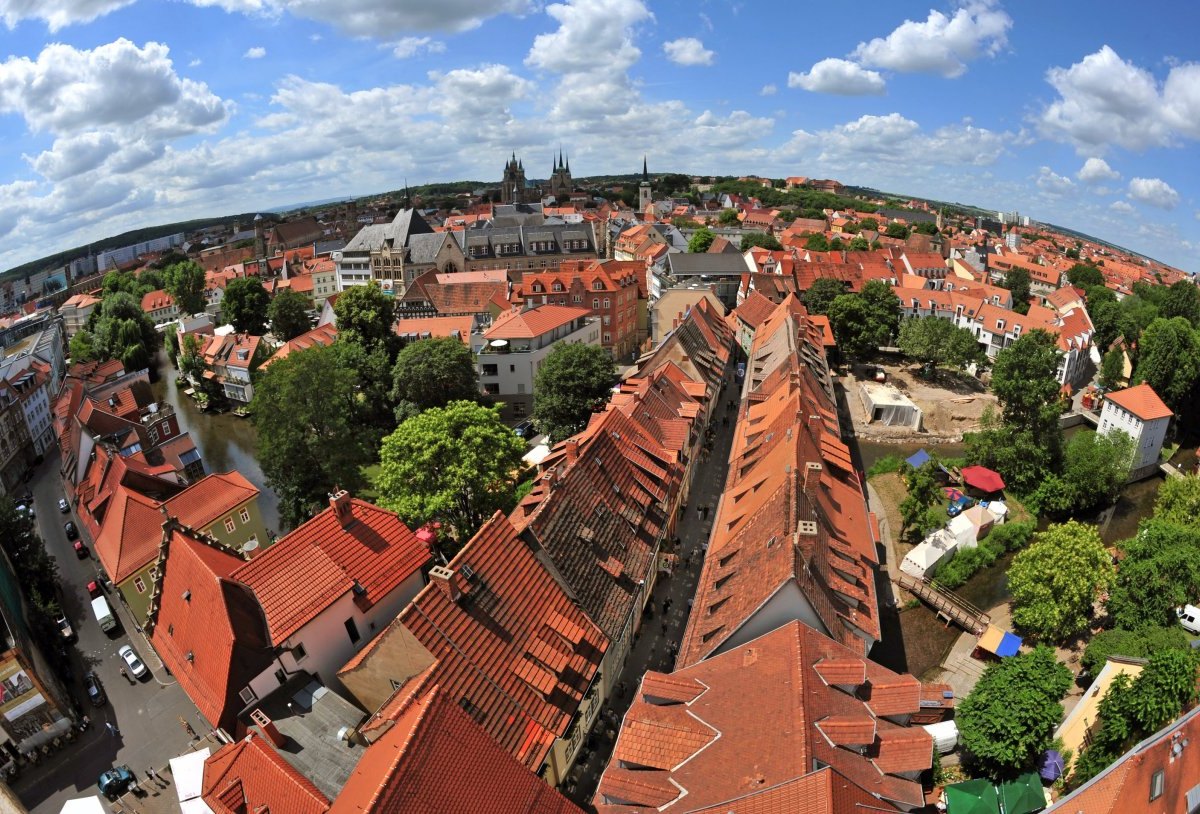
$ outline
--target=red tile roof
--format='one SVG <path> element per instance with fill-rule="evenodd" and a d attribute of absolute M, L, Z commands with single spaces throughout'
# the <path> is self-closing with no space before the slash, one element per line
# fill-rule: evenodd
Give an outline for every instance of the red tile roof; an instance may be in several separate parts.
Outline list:
<path fill-rule="evenodd" d="M 160 289 L 146 293 L 142 298 L 141 303 L 141 310 L 148 313 L 152 311 L 172 307 L 175 303 L 173 297 L 165 291 Z"/>
<path fill-rule="evenodd" d="M 503 339 L 531 339 L 539 337 L 591 314 L 590 309 L 546 304 L 523 311 L 512 311 L 499 315 L 484 335 L 488 340 Z"/>
<path fill-rule="evenodd" d="M 280 346 L 270 357 L 263 362 L 259 369 L 265 369 L 270 365 L 294 352 L 316 346 L 328 347 L 335 341 L 338 333 L 336 325 L 332 323 L 328 323 L 298 336 Z"/>
<path fill-rule="evenodd" d="M 311 782 L 292 767 L 262 735 L 252 731 L 244 739 L 225 745 L 205 761 L 201 798 L 217 814 L 244 814 L 248 812 L 279 812 L 283 814 L 322 814 L 329 809 L 329 801 Z"/>
<path fill-rule="evenodd" d="M 395 333 L 400 336 L 413 335 L 420 337 L 454 337 L 469 345 L 474 318 L 470 316 L 454 316 L 448 317 L 407 318 L 398 320 L 395 325 Z"/>
<path fill-rule="evenodd" d="M 163 662 L 207 720 L 229 732 L 237 732 L 237 713 L 244 705 L 238 693 L 271 663 L 273 653 L 268 644 L 263 617 L 251 592 L 231 577 L 243 560 L 214 540 L 174 523 L 165 534 L 158 565 L 159 574 L 155 582 L 157 601 L 152 601 L 146 632 Z"/>
<path fill-rule="evenodd" d="M 349 498 L 349 523 L 344 527 L 332 505 L 284 537 L 238 570 L 234 578 L 246 583 L 256 595 L 266 617 L 272 643 L 278 645 L 310 621 L 358 583 L 365 591 L 357 600 L 370 606 L 380 601 L 429 562 L 430 552 L 396 514 L 361 500 Z"/>
<path fill-rule="evenodd" d="M 856 654 L 797 620 L 741 646 L 675 672 L 670 679 L 695 682 L 705 690 L 692 699 L 680 701 L 652 691 L 663 678 L 648 672 L 630 707 L 593 802 L 600 814 L 657 809 L 664 812 L 731 811 L 854 811 L 851 803 L 875 798 L 873 806 L 885 808 L 892 801 L 911 808 L 924 802 L 920 783 L 901 775 L 931 766 L 933 738 L 920 727 L 904 727 L 874 714 L 854 691 L 826 685 L 813 667 L 821 661 L 852 661 Z M 899 677 L 880 665 L 864 661 L 868 683 L 888 684 Z M 800 796 L 780 791 L 796 783 L 813 795 L 799 807 L 787 807 Z M 832 779 L 807 781 L 818 764 L 834 771 Z"/>
<path fill-rule="evenodd" d="M 435 576 L 400 615 L 395 624 L 404 626 L 437 660 L 428 677 L 454 699 L 466 698 L 473 706 L 475 718 L 499 744 L 532 771 L 541 767 L 555 738 L 564 736 L 597 670 L 608 644 L 602 632 L 587 618 L 518 536 L 509 520 L 497 512 L 447 566 L 461 595 L 452 600 L 449 587 Z M 340 677 L 369 665 L 373 652 L 388 648 L 389 631 L 385 631 L 339 672 Z"/>
<path fill-rule="evenodd" d="M 330 810 L 334 814 L 459 814 L 467 812 L 487 812 L 491 814 L 582 814 L 581 810 L 506 753 L 462 710 L 452 694 L 436 687 L 420 696 L 409 698 L 394 711 L 391 728 L 367 748 Z M 292 814 L 288 809 L 278 809 L 283 814 Z"/>
<path fill-rule="evenodd" d="M 1143 383 L 1132 387 L 1107 394 L 1104 398 L 1123 408 L 1144 421 L 1149 421 L 1173 416 L 1173 412 L 1164 404 L 1149 384 Z"/>

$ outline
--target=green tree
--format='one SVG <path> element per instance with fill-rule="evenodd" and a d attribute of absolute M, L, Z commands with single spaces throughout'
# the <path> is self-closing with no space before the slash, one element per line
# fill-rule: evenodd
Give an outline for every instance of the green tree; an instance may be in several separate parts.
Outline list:
<path fill-rule="evenodd" d="M 1135 449 L 1135 442 L 1129 435 L 1119 430 L 1113 430 L 1108 433 L 1084 432 L 1077 433 L 1066 446 L 1062 472 L 1049 474 L 1026 501 L 1036 508 L 1039 514 L 1062 515 L 1080 512 L 1115 502 L 1128 478 Z"/>
<path fill-rule="evenodd" d="M 1029 299 L 1031 295 L 1031 275 L 1025 268 L 1013 267 L 1005 271 L 1002 287 L 1008 289 L 1013 299 L 1013 310 L 1021 314 L 1027 314 L 1029 309 Z"/>
<path fill-rule="evenodd" d="M 693 233 L 688 243 L 688 253 L 706 253 L 716 237 L 714 232 L 707 228 L 700 228 Z"/>
<path fill-rule="evenodd" d="M 1084 263 L 1077 263 L 1067 270 L 1067 279 L 1072 286 L 1085 289 L 1095 286 L 1104 287 L 1104 278 L 1102 272 L 1095 266 Z"/>
<path fill-rule="evenodd" d="M 776 251 L 782 250 L 783 246 L 775 236 L 770 234 L 759 232 L 750 232 L 743 235 L 740 246 L 740 251 L 745 252 L 754 247 L 761 247 L 769 250 Z"/>
<path fill-rule="evenodd" d="M 516 479 L 526 446 L 500 419 L 498 408 L 489 408 L 470 401 L 454 401 L 443 407 L 431 408 L 404 421 L 393 433 L 384 439 L 380 452 L 380 471 L 373 481 L 383 505 L 397 512 L 409 525 L 418 526 L 435 519 L 449 526 L 456 541 L 465 543 L 493 513 L 512 509 Z"/>
<path fill-rule="evenodd" d="M 1065 253 L 1065 254 L 1068 259 L 1079 260 L 1080 258 L 1080 253 L 1079 249 L 1075 248 L 1068 248 Z"/>
<path fill-rule="evenodd" d="M 74 336 L 70 346 L 73 361 L 118 359 L 128 372 L 149 368 L 160 339 L 153 323 L 141 308 L 140 302 L 129 293 L 119 292 L 106 296 L 92 314 L 85 329 Z"/>
<path fill-rule="evenodd" d="M 898 340 L 898 345 L 905 355 L 922 362 L 938 366 L 944 363 L 963 368 L 972 363 L 981 364 L 986 363 L 986 354 L 970 330 L 956 326 L 948 320 L 936 318 L 912 318 L 901 323 Z"/>
<path fill-rule="evenodd" d="M 1062 718 L 1063 708 L 1060 702 L 1071 685 L 1071 671 L 1056 660 L 1052 649 L 1042 645 L 1029 652 L 1001 660 L 988 666 L 972 690 L 958 707 L 955 716 L 963 744 L 973 762 L 992 779 L 1010 777 L 1030 768 L 1050 744 L 1053 731 Z"/>
<path fill-rule="evenodd" d="M 389 354 L 389 345 L 381 345 L 369 350 L 352 341 L 344 341 L 340 337 L 332 346 L 340 364 L 352 371 L 357 381 L 359 417 L 365 432 L 374 433 L 374 440 L 368 443 L 374 446 L 387 434 L 395 429 L 397 422 L 392 397 L 394 358 Z"/>
<path fill-rule="evenodd" d="M 854 236 L 848 245 L 848 251 L 867 251 L 871 250 L 871 246 L 867 239 L 859 235 Z"/>
<path fill-rule="evenodd" d="M 283 341 L 288 341 L 309 331 L 312 326 L 309 313 L 312 306 L 307 297 L 297 291 L 286 289 L 277 293 L 270 303 L 268 314 L 272 332 L 275 337 Z"/>
<path fill-rule="evenodd" d="M 1155 519 L 1174 524 L 1186 526 L 1195 523 L 1200 516 L 1200 476 L 1190 475 L 1183 477 L 1166 479 L 1159 488 L 1154 513 Z"/>
<path fill-rule="evenodd" d="M 336 487 L 354 491 L 362 485 L 361 468 L 373 459 L 378 436 L 363 433 L 357 375 L 343 363 L 334 347 L 315 346 L 287 356 L 273 363 L 257 381 L 251 410 L 258 439 L 258 457 L 270 485 L 279 496 L 281 518 L 290 528 L 310 515 Z"/>
<path fill-rule="evenodd" d="M 48 554 L 31 517 L 27 514 L 16 510 L 16 505 L 10 496 L 0 494 L 0 540 L 4 540 L 4 549 L 20 590 L 20 597 L 5 597 L 6 604 L 23 598 L 29 611 L 24 620 L 28 625 L 30 633 L 54 671 L 62 674 L 69 664 L 56 621 L 63 614 L 59 602 L 60 578 L 56 560 Z"/>
<path fill-rule="evenodd" d="M 536 373 L 534 384 L 533 417 L 539 430 L 549 435 L 552 443 L 557 443 L 582 430 L 586 425 L 593 410 L 607 401 L 616 378 L 616 365 L 603 347 L 578 343 L 557 343 L 551 350 Z"/>
<path fill-rule="evenodd" d="M 188 260 L 170 265 L 162 270 L 161 278 L 167 291 L 175 300 L 182 314 L 195 314 L 203 312 L 205 307 L 204 293 L 205 287 L 205 271 L 198 263 Z"/>
<path fill-rule="evenodd" d="M 923 221 L 915 224 L 912 228 L 913 233 L 923 234 L 931 236 L 940 234 L 935 222 Z"/>
<path fill-rule="evenodd" d="M 908 493 L 899 506 L 903 525 L 900 535 L 910 542 L 918 542 L 931 532 L 942 525 L 941 516 L 931 516 L 930 510 L 942 497 L 940 485 L 935 476 L 936 464 L 931 460 L 916 469 L 910 467 L 904 478 Z"/>
<path fill-rule="evenodd" d="M 853 294 L 842 294 L 835 298 L 829 307 L 827 314 L 840 352 L 846 357 L 856 359 L 865 359 L 887 341 L 887 326 L 882 326 L 875 322 L 871 310 L 861 296 Z"/>
<path fill-rule="evenodd" d="M 819 233 L 815 233 L 808 236 L 805 243 L 805 249 L 811 251 L 824 252 L 830 250 L 830 244 L 824 234 Z"/>
<path fill-rule="evenodd" d="M 1133 384 L 1145 382 L 1150 385 L 1163 401 L 1178 414 L 1186 412 L 1191 406 L 1194 388 L 1200 373 L 1200 342 L 1188 321 L 1180 316 L 1172 319 L 1157 318 L 1142 333 L 1139 343 L 1137 364 L 1134 370 Z"/>
<path fill-rule="evenodd" d="M 888 237 L 904 240 L 908 238 L 910 234 L 910 228 L 900 223 L 893 222 L 888 224 L 884 233 Z"/>
<path fill-rule="evenodd" d="M 358 345 L 368 352 L 381 348 L 387 350 L 389 361 L 393 359 L 398 342 L 394 329 L 395 316 L 393 299 L 385 294 L 377 284 L 350 287 L 339 295 L 334 305 L 334 310 L 340 341 L 350 342 Z"/>
<path fill-rule="evenodd" d="M 1169 319 L 1180 317 L 1186 319 L 1194 328 L 1200 325 L 1200 290 L 1191 280 L 1182 280 L 1170 286 L 1163 300 L 1161 307 L 1162 316 Z"/>
<path fill-rule="evenodd" d="M 1187 603 L 1193 603 L 1200 594 L 1200 530 L 1192 519 L 1187 524 L 1177 524 L 1159 517 L 1155 517 L 1142 523 L 1136 536 L 1119 544 L 1123 554 L 1106 606 L 1117 627 L 1134 630 L 1147 626 L 1166 626 L 1176 624 L 1175 608 Z"/>
<path fill-rule="evenodd" d="M 260 336 L 265 333 L 270 303 L 270 298 L 259 278 L 252 276 L 232 279 L 226 286 L 221 307 L 224 316 L 237 332 Z"/>
<path fill-rule="evenodd" d="M 204 369 L 203 361 L 201 357 L 202 346 L 199 340 L 195 334 L 184 334 L 178 360 L 179 371 L 185 375 L 200 376 Z"/>
<path fill-rule="evenodd" d="M 1088 306 L 1088 313 L 1092 319 L 1095 330 L 1093 340 L 1098 349 L 1108 349 L 1121 334 L 1122 309 L 1114 297 L 1113 301 L 1106 300 L 1094 302 L 1089 299 Z M 1099 289 L 1105 291 L 1109 289 Z"/>
<path fill-rule="evenodd" d="M 394 403 L 397 421 L 402 422 L 413 415 L 430 408 L 443 406 L 453 401 L 479 401 L 480 393 L 474 355 L 460 340 L 452 338 L 430 338 L 409 343 L 399 354 L 392 373 L 393 383 L 391 398 Z"/>
<path fill-rule="evenodd" d="M 732 226 L 739 223 L 739 212 L 735 209 L 726 209 L 721 211 L 720 215 L 718 217 L 718 223 L 723 226 Z"/>
<path fill-rule="evenodd" d="M 1008 572 L 1008 585 L 1012 598 L 1014 625 L 1044 640 L 1063 641 L 1087 629 L 1089 615 L 1097 595 L 1108 585 L 1113 571 L 1111 559 L 1095 527 L 1074 521 L 1053 525 L 1036 536 L 1033 543 L 1014 557 Z"/>
<path fill-rule="evenodd" d="M 156 290 L 163 289 L 165 284 L 160 270 L 151 267 L 142 270 L 137 275 L 137 284 L 147 292 Z"/>
<path fill-rule="evenodd" d="M 871 318 L 876 324 L 882 339 L 880 345 L 890 343 L 899 331 L 900 300 L 890 285 L 882 280 L 870 280 L 862 286 L 859 296 L 867 306 Z"/>
<path fill-rule="evenodd" d="M 1109 657 L 1144 658 L 1155 652 L 1170 649 L 1188 649 L 1189 644 L 1187 635 L 1180 625 L 1161 628 L 1145 627 L 1134 630 L 1119 628 L 1102 631 L 1091 638 L 1085 650 L 1081 663 L 1087 674 L 1092 677 L 1097 676 Z"/>
<path fill-rule="evenodd" d="M 841 281 L 834 278 L 820 277 L 813 281 L 809 289 L 803 293 L 802 300 L 809 314 L 820 315 L 826 315 L 834 299 L 846 293 L 846 287 Z"/>
<path fill-rule="evenodd" d="M 879 228 L 877 219 L 870 217 L 865 217 L 859 220 L 859 226 L 861 230 L 873 231 L 877 232 Z"/>

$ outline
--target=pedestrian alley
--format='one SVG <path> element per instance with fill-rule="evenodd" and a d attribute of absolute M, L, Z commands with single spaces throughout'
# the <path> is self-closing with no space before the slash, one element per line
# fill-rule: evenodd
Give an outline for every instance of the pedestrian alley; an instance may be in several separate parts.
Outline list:
<path fill-rule="evenodd" d="M 680 564 L 673 574 L 660 576 L 616 690 L 608 700 L 562 791 L 571 799 L 588 809 L 610 755 L 622 719 L 645 672 L 649 670 L 670 672 L 683 634 L 703 563 L 703 558 L 725 481 L 729 455 L 739 404 L 739 384 L 731 375 L 727 380 L 710 425 L 712 440 L 707 456 L 696 464 L 694 482 L 676 532 L 680 542 L 679 550 Z"/>

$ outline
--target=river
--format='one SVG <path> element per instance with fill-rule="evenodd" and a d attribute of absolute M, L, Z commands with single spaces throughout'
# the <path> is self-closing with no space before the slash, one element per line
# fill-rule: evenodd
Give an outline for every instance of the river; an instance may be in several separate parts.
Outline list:
<path fill-rule="evenodd" d="M 162 351 L 157 358 L 159 380 L 152 385 L 155 398 L 174 407 L 179 417 L 181 429 L 188 431 L 201 454 L 207 472 L 225 472 L 236 470 L 260 490 L 259 507 L 265 524 L 270 531 L 281 532 L 277 495 L 266 485 L 266 479 L 257 460 L 257 437 L 251 421 L 228 413 L 217 414 L 200 412 L 193 400 L 185 395 L 175 382 L 176 372 Z"/>

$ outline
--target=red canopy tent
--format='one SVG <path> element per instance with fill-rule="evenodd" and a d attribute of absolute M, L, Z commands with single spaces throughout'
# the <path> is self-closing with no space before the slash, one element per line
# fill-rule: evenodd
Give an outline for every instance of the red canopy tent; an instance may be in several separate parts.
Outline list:
<path fill-rule="evenodd" d="M 961 472 L 964 483 L 987 493 L 1001 492 L 1005 487 L 1003 479 L 996 471 L 980 466 L 970 466 L 962 468 Z"/>

